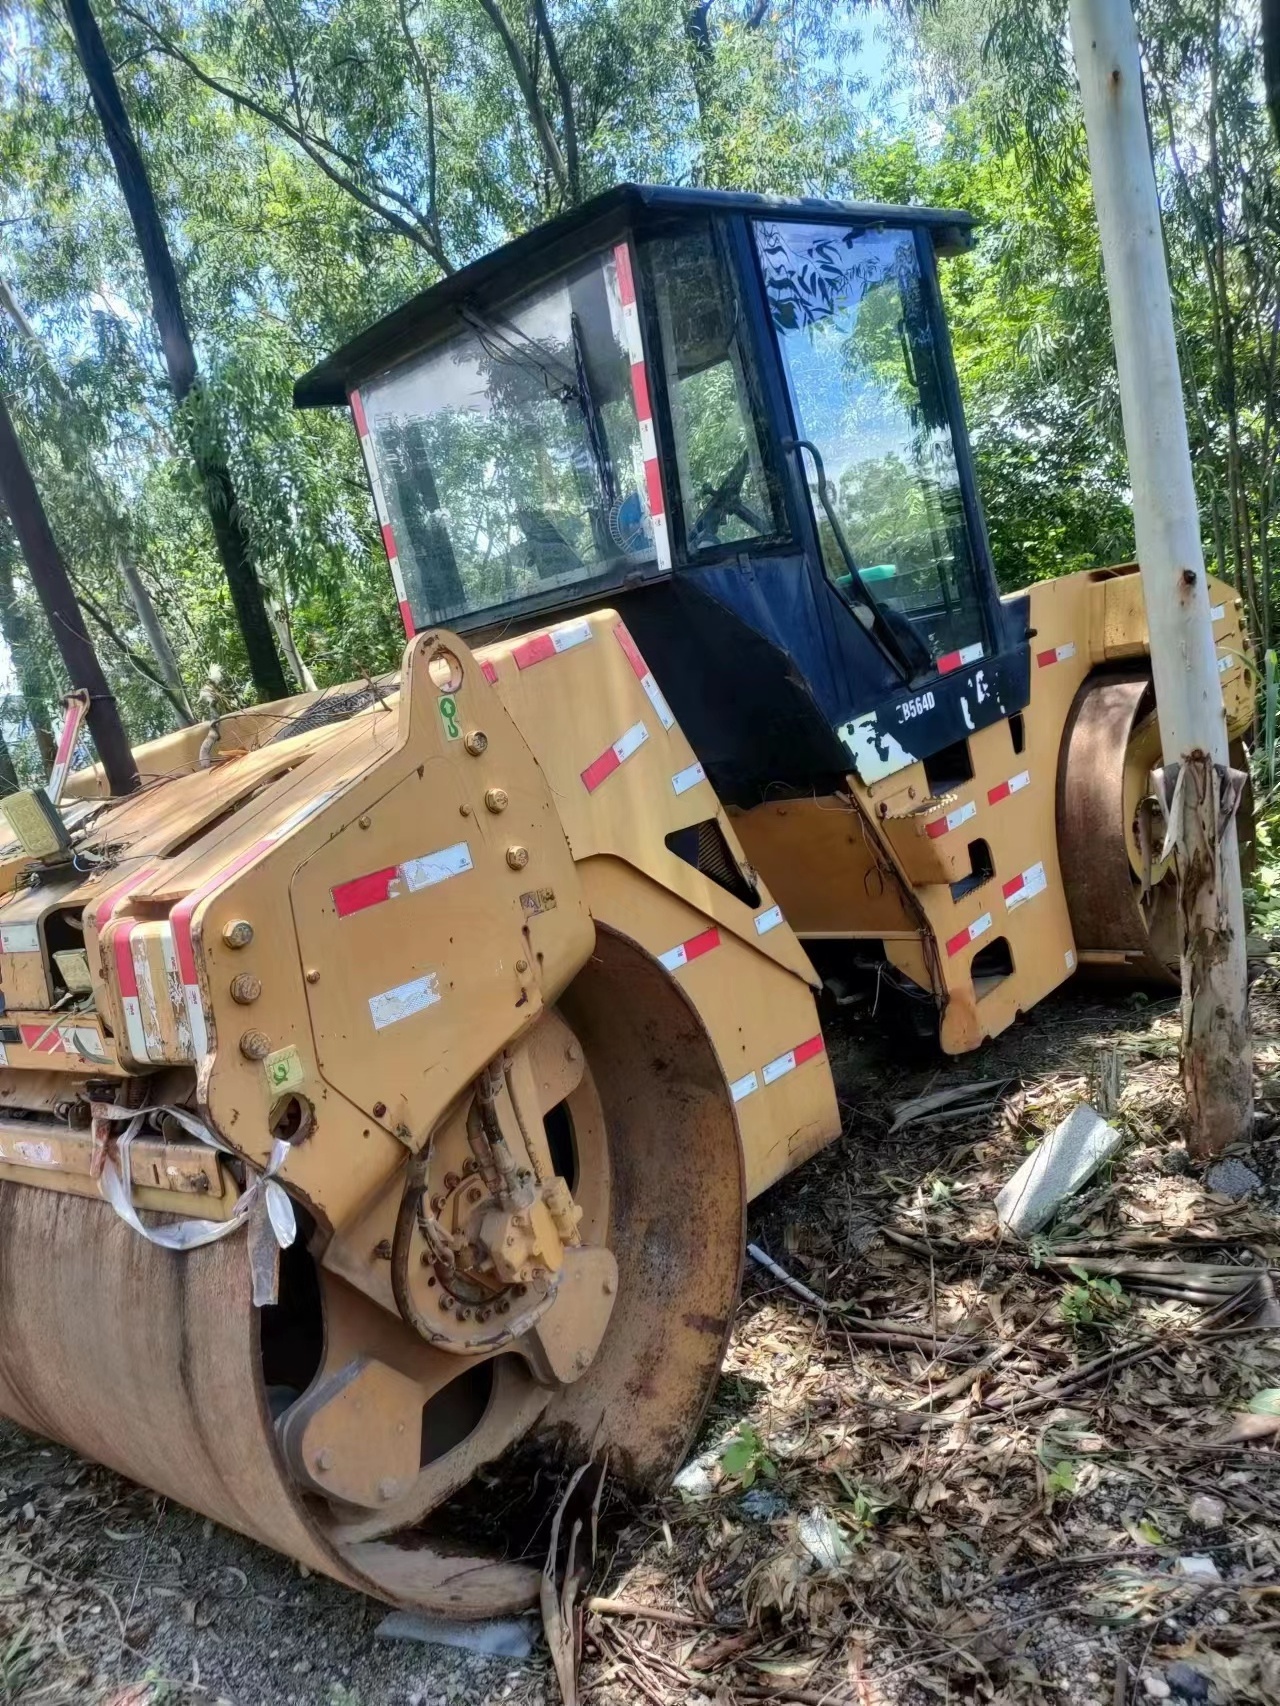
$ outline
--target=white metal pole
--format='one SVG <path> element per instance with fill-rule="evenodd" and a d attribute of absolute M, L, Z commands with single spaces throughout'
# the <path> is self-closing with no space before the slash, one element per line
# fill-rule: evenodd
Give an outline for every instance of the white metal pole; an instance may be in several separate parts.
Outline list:
<path fill-rule="evenodd" d="M 1119 378 L 1136 537 L 1150 637 L 1152 667 L 1165 765 L 1180 767 L 1174 814 L 1182 933 L 1183 1057 L 1191 1149 L 1205 1156 L 1251 1134 L 1252 1067 L 1247 1005 L 1245 924 L 1235 820 L 1218 805 L 1226 786 L 1228 737 L 1217 665 L 1150 141 L 1146 123 L 1138 36 L 1130 0 L 1069 0 L 1070 29 L 1082 99 Z"/>

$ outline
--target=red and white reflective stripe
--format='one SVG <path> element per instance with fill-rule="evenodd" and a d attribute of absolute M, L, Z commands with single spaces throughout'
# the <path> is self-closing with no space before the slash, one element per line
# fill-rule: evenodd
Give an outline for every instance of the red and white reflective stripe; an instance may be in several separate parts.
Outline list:
<path fill-rule="evenodd" d="M 758 935 L 764 935 L 783 923 L 783 915 L 780 906 L 774 905 L 758 915 L 753 922 Z"/>
<path fill-rule="evenodd" d="M 948 956 L 953 957 L 982 936 L 992 926 L 992 914 L 984 913 L 964 929 L 949 939 L 945 945 Z"/>
<path fill-rule="evenodd" d="M 88 694 L 72 693 L 66 701 L 66 717 L 60 735 L 50 776 L 45 789 L 48 798 L 55 806 L 59 802 L 70 768 L 77 738 L 88 709 Z"/>
<path fill-rule="evenodd" d="M 614 627 L 614 633 L 632 669 L 654 709 L 664 729 L 671 729 L 675 719 L 657 683 L 624 623 L 620 622 Z"/>
<path fill-rule="evenodd" d="M 1007 907 L 1010 911 L 1047 889 L 1047 879 L 1043 864 L 1038 862 L 1002 885 L 1002 892 Z"/>
<path fill-rule="evenodd" d="M 581 772 L 581 778 L 588 792 L 592 793 L 629 757 L 648 739 L 648 728 L 642 721 L 633 725 L 610 747 Z"/>
<path fill-rule="evenodd" d="M 655 431 L 652 414 L 638 313 L 630 250 L 627 241 L 615 245 L 614 255 L 624 335 L 630 361 L 632 390 L 638 423 L 657 567 L 662 570 L 671 568 L 671 556 Z"/>
<path fill-rule="evenodd" d="M 658 956 L 660 963 L 669 971 L 674 972 L 719 946 L 721 939 L 718 929 L 712 927 L 686 940 Z"/>
<path fill-rule="evenodd" d="M 355 878 L 333 887 L 331 891 L 338 917 L 343 918 L 406 893 L 413 893 L 474 869 L 468 843 L 464 841 L 423 856 Z"/>
<path fill-rule="evenodd" d="M 672 778 L 672 786 L 676 795 L 681 795 L 696 785 L 705 781 L 706 777 L 703 765 L 699 761 L 676 773 Z"/>
<path fill-rule="evenodd" d="M 949 673 L 978 661 L 984 656 L 984 650 L 982 644 L 974 644 L 959 650 L 945 654 L 938 659 L 936 667 L 940 673 Z"/>
<path fill-rule="evenodd" d="M 591 640 L 592 632 L 589 621 L 579 620 L 530 636 L 512 649 L 512 656 L 518 668 L 522 671 Z"/>
<path fill-rule="evenodd" d="M 480 664 L 482 673 L 487 681 L 495 685 L 498 680 L 498 673 L 496 665 L 489 659 L 481 659 Z"/>
<path fill-rule="evenodd" d="M 1024 770 L 991 788 L 988 792 L 988 803 L 993 805 L 1028 786 L 1030 782 L 1030 775 L 1029 771 Z"/>
<path fill-rule="evenodd" d="M 197 907 L 235 877 L 265 852 L 318 812 L 333 796 L 334 791 L 328 791 L 313 798 L 242 852 L 228 864 L 174 905 L 170 914 L 176 968 L 181 981 L 195 1058 L 198 1062 L 208 1051 L 209 1041 L 196 967 L 193 916 Z"/>
<path fill-rule="evenodd" d="M 111 939 L 111 951 L 124 1014 L 129 1052 L 134 1059 L 147 1062 L 151 1058 L 142 1018 L 140 991 L 131 938 L 138 922 L 134 920 L 124 920 L 113 929 Z"/>
<path fill-rule="evenodd" d="M 396 545 L 363 404 L 358 391 L 353 390 L 350 394 L 351 407 L 374 500 L 377 517 L 390 566 L 402 620 L 407 637 L 412 637 L 415 631 L 414 619 L 407 597 Z"/>
<path fill-rule="evenodd" d="M 107 890 L 97 902 L 92 914 L 95 929 L 100 934 L 130 893 L 156 872 L 157 866 L 144 865 L 121 883 Z"/>
<path fill-rule="evenodd" d="M 929 838 L 937 839 L 975 817 L 977 809 L 975 802 L 969 801 L 956 808 L 926 825 L 926 833 Z"/>
<path fill-rule="evenodd" d="M 820 1057 L 825 1052 L 823 1039 L 820 1034 L 809 1039 L 766 1064 L 762 1071 L 762 1079 L 767 1086 L 808 1061 Z"/>
<path fill-rule="evenodd" d="M 1073 641 L 1068 643 L 1037 653 L 1036 661 L 1039 667 L 1044 668 L 1073 658 L 1077 652 Z"/>

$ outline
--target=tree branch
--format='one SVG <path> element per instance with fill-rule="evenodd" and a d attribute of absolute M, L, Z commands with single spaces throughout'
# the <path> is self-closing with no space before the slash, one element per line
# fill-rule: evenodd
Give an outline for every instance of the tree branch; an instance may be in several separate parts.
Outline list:
<path fill-rule="evenodd" d="M 581 183 L 577 129 L 570 83 L 564 71 L 547 12 L 546 0 L 533 0 L 536 24 L 544 42 L 548 65 L 559 96 L 565 145 L 565 155 L 569 195 L 574 204 L 581 200 Z"/>
<path fill-rule="evenodd" d="M 479 4 L 501 40 L 514 73 L 545 158 L 562 194 L 568 190 L 568 175 L 564 157 L 539 93 L 527 59 L 502 10 L 500 0 L 479 0 Z"/>
<path fill-rule="evenodd" d="M 319 136 L 297 125 L 283 113 L 245 91 L 226 84 L 203 68 L 193 57 L 164 35 L 149 18 L 135 9 L 124 0 L 119 0 L 118 10 L 149 31 L 154 50 L 178 62 L 210 90 L 253 113 L 296 143 L 332 182 L 414 244 L 427 252 L 446 273 L 454 270 L 437 246 L 433 233 L 412 200 L 374 174 L 368 174 L 374 188 L 367 192 L 353 175 L 366 170 L 361 163 L 325 136 Z M 406 210 L 407 219 L 377 198 L 382 198 Z"/>
<path fill-rule="evenodd" d="M 157 671 L 129 645 L 96 599 L 85 590 L 82 583 L 75 581 L 76 596 L 95 623 L 123 656 L 127 663 L 161 692 L 175 710 L 184 725 L 189 725 L 191 721 L 190 710 Z"/>

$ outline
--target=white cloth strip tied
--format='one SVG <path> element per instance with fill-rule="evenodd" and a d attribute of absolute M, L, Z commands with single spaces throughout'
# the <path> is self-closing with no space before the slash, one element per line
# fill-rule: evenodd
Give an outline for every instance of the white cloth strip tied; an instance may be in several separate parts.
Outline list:
<path fill-rule="evenodd" d="M 215 1136 L 201 1120 L 179 1107 L 168 1105 L 137 1110 L 95 1101 L 92 1105 L 93 1121 L 128 1121 L 116 1144 L 118 1161 L 107 1151 L 100 1183 L 101 1192 L 123 1221 L 154 1246 L 182 1252 L 213 1243 L 247 1226 L 254 1305 L 260 1307 L 277 1302 L 278 1250 L 291 1246 L 297 1234 L 294 1206 L 282 1185 L 274 1177 L 288 1155 L 289 1144 L 280 1138 L 273 1143 L 266 1171 L 255 1173 L 226 1221 L 182 1220 L 170 1225 L 150 1228 L 142 1223 L 132 1201 L 131 1144 L 150 1116 L 169 1115 L 191 1135 L 215 1150 L 232 1156 L 237 1153 Z"/>

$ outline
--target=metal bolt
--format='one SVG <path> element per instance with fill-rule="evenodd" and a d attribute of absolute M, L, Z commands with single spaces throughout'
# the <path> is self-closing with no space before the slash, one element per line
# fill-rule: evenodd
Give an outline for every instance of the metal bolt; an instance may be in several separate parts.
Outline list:
<path fill-rule="evenodd" d="M 371 825 L 371 818 L 369 814 L 364 814 L 359 817 L 358 822 L 359 827 L 363 830 L 369 829 Z"/>
<path fill-rule="evenodd" d="M 529 864 L 529 853 L 527 848 L 523 846 L 512 846 L 506 850 L 506 862 L 512 870 L 522 870 Z"/>
<path fill-rule="evenodd" d="M 372 1253 L 373 1259 L 389 1261 L 392 1256 L 392 1246 L 389 1239 L 384 1238 L 375 1245 Z"/>
<path fill-rule="evenodd" d="M 454 1172 L 447 1172 L 444 1179 L 446 1190 L 451 1191 L 457 1188 L 460 1181 L 458 1174 Z"/>
<path fill-rule="evenodd" d="M 502 1299 L 496 1306 L 497 1312 L 504 1315 L 510 1312 L 510 1301 L 506 1299 Z"/>
<path fill-rule="evenodd" d="M 477 1320 L 482 1323 L 487 1322 L 490 1318 L 492 1311 L 489 1307 L 477 1311 Z"/>
<path fill-rule="evenodd" d="M 380 1501 L 387 1502 L 395 1497 L 398 1490 L 398 1482 L 389 1478 L 379 1481 L 377 1489 Z"/>
<path fill-rule="evenodd" d="M 386 1103 L 379 1101 L 374 1104 L 373 1111 L 375 1117 L 380 1119 L 386 1114 Z"/>
<path fill-rule="evenodd" d="M 459 807 L 460 815 L 465 818 L 472 815 L 472 808 L 469 804 L 465 803 Z"/>
<path fill-rule="evenodd" d="M 332 1453 L 328 1448 L 322 1448 L 316 1455 L 314 1461 L 314 1468 L 320 1472 L 328 1470 L 332 1465 L 333 1458 Z"/>
<path fill-rule="evenodd" d="M 602 1291 L 604 1295 L 609 1296 L 613 1294 L 614 1290 L 614 1284 L 612 1279 L 606 1278 L 602 1283 Z"/>
<path fill-rule="evenodd" d="M 305 976 L 306 982 L 313 985 L 320 980 L 320 971 L 315 968 L 311 968 L 306 971 Z"/>
<path fill-rule="evenodd" d="M 482 1193 L 478 1187 L 473 1187 L 467 1192 L 468 1201 L 474 1204 L 480 1201 Z"/>
<path fill-rule="evenodd" d="M 443 1209 L 446 1198 L 442 1195 L 437 1195 L 432 1197 L 431 1204 L 433 1211 L 438 1214 Z"/>
<path fill-rule="evenodd" d="M 230 987 L 231 998 L 239 1004 L 247 1005 L 253 1003 L 260 997 L 262 990 L 262 983 L 260 978 L 250 973 L 240 973 L 233 978 Z"/>
<path fill-rule="evenodd" d="M 589 1364 L 591 1360 L 589 1353 L 584 1350 L 580 1350 L 575 1356 L 573 1366 L 579 1371 L 585 1370 Z"/>
<path fill-rule="evenodd" d="M 581 1057 L 581 1052 L 579 1047 L 574 1041 L 570 1041 L 565 1048 L 565 1057 L 568 1062 L 573 1063 L 578 1061 Z"/>
<path fill-rule="evenodd" d="M 244 948 L 252 942 L 254 935 L 253 926 L 247 920 L 236 920 L 228 923 L 223 929 L 222 938 L 227 946 L 234 949 Z"/>
<path fill-rule="evenodd" d="M 442 1312 L 448 1313 L 451 1308 L 452 1300 L 448 1294 L 442 1294 L 439 1301 L 439 1307 Z"/>
<path fill-rule="evenodd" d="M 509 804 L 509 797 L 506 790 L 500 787 L 493 787 L 486 790 L 484 798 L 485 805 L 489 812 L 496 814 L 503 812 Z"/>
<path fill-rule="evenodd" d="M 466 1321 L 470 1319 L 471 1315 L 471 1310 L 465 1307 L 460 1307 L 457 1312 L 457 1316 L 460 1321 Z"/>
<path fill-rule="evenodd" d="M 271 1041 L 263 1032 L 250 1030 L 244 1033 L 240 1039 L 239 1045 L 242 1055 L 249 1060 L 259 1061 L 265 1058 L 271 1051 Z"/>
<path fill-rule="evenodd" d="M 527 972 L 529 968 L 529 963 L 525 958 L 519 958 L 515 963 L 515 969 L 518 974 L 523 974 Z"/>
<path fill-rule="evenodd" d="M 479 756 L 486 751 L 488 744 L 487 734 L 481 730 L 474 730 L 467 733 L 464 737 L 463 746 L 470 756 Z"/>

